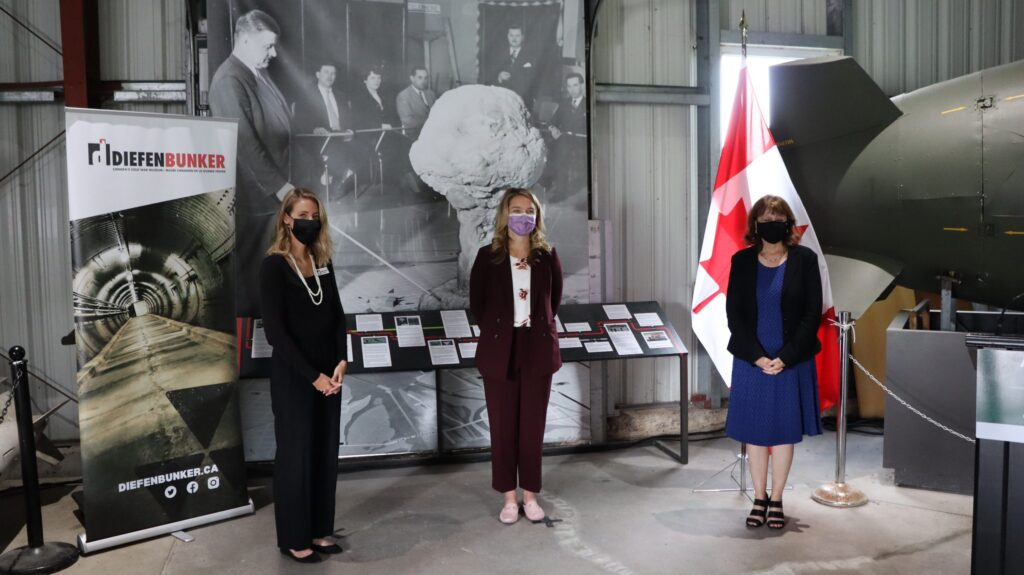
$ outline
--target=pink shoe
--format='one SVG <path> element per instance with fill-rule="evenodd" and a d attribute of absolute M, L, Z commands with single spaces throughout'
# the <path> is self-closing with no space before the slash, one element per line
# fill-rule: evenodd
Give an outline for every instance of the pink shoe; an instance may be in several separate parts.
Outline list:
<path fill-rule="evenodd" d="M 507 503 L 502 509 L 499 515 L 499 519 L 503 524 L 510 525 L 518 521 L 519 515 L 519 505 L 516 503 Z"/>
<path fill-rule="evenodd" d="M 533 500 L 525 503 L 524 507 L 525 515 L 530 521 L 536 523 L 544 520 L 546 516 L 545 512 L 536 500 Z"/>

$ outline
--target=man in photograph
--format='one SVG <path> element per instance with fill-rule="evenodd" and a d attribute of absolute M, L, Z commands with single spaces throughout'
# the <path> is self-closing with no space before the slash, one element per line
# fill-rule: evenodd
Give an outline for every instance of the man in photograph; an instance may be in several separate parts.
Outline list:
<path fill-rule="evenodd" d="M 282 198 L 293 186 L 289 178 L 289 148 L 292 129 L 289 105 L 268 74 L 266 69 L 277 54 L 276 49 L 280 28 L 273 18 L 259 10 L 253 10 L 239 17 L 235 25 L 233 52 L 218 68 L 212 79 L 209 92 L 210 107 L 214 116 L 238 119 L 235 258 L 236 264 L 236 316 L 259 316 L 258 271 L 265 251 L 269 245 L 273 218 Z"/>
<path fill-rule="evenodd" d="M 433 90 L 429 89 L 428 84 L 429 79 L 427 70 L 423 67 L 416 67 L 411 72 L 409 79 L 411 84 L 396 96 L 396 106 L 401 122 L 406 134 L 414 140 L 418 137 L 419 131 L 427 119 L 430 109 L 436 100 L 436 96 Z"/>
<path fill-rule="evenodd" d="M 303 173 L 311 175 L 308 187 L 321 190 L 329 186 L 333 187 L 344 183 L 360 163 L 358 149 L 349 143 L 353 140 L 352 116 L 347 99 L 335 89 L 336 68 L 332 63 L 322 62 L 314 73 L 315 80 L 303 99 L 296 107 L 295 114 L 297 132 L 301 135 L 301 146 L 304 152 Z M 310 138 L 310 134 L 326 137 L 335 134 L 325 148 L 324 138 Z M 328 162 L 327 173 L 324 173 L 324 161 Z"/>
<path fill-rule="evenodd" d="M 587 104 L 585 100 L 585 83 L 582 75 L 575 72 L 566 77 L 566 97 L 560 103 L 550 122 L 549 133 L 555 141 L 554 148 L 555 165 L 558 170 L 556 185 L 561 193 L 571 193 L 577 191 L 579 187 L 586 185 L 587 157 Z"/>
<path fill-rule="evenodd" d="M 521 26 L 508 28 L 507 37 L 507 46 L 495 57 L 495 65 L 490 68 L 499 70 L 492 82 L 498 86 L 510 89 L 521 96 L 528 110 L 532 110 L 534 97 L 536 92 L 537 65 L 524 47 L 524 32 Z"/>
<path fill-rule="evenodd" d="M 336 133 L 348 131 L 351 127 L 352 118 L 347 99 L 337 92 L 334 86 L 336 79 L 336 67 L 330 63 L 322 63 L 314 72 L 315 80 L 304 102 L 295 110 L 298 132 L 325 135 L 332 132 Z"/>

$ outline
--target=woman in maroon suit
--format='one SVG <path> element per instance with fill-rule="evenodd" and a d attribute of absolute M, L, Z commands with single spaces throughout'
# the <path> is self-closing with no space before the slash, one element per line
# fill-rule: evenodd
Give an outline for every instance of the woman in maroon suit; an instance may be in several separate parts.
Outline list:
<path fill-rule="evenodd" d="M 500 521 L 508 525 L 516 522 L 521 511 L 533 522 L 543 521 L 545 513 L 535 498 L 541 487 L 541 458 L 546 415 L 553 373 L 562 367 L 554 319 L 562 295 L 562 269 L 556 252 L 545 239 L 542 209 L 536 197 L 527 189 L 511 188 L 505 192 L 495 219 L 495 230 L 491 245 L 480 248 L 472 269 L 470 283 L 470 307 L 481 331 L 476 356 L 477 366 L 484 380 L 484 388 L 491 435 L 492 467 L 492 488 L 504 494 L 504 505 L 499 515 Z M 518 504 L 516 486 L 523 488 L 523 507 Z"/>

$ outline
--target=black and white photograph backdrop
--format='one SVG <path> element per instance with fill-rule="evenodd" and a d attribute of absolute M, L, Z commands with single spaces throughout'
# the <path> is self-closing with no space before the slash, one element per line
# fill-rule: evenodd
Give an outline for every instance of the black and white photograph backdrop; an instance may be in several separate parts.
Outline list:
<path fill-rule="evenodd" d="M 468 308 L 468 272 L 478 247 L 489 242 L 499 196 L 507 186 L 529 187 L 542 202 L 549 240 L 558 249 L 565 276 L 563 304 L 588 302 L 588 214 L 587 109 L 582 0 L 521 1 L 435 0 L 431 2 L 306 0 L 285 3 L 262 0 L 216 0 L 208 4 L 211 83 L 209 98 L 212 115 L 239 118 L 237 247 L 238 271 L 237 315 L 259 317 L 256 271 L 265 251 L 278 193 L 289 184 L 317 191 L 328 210 L 341 298 L 347 313 Z M 394 380 L 396 376 L 366 375 L 367 388 L 354 395 L 379 393 L 379 410 L 352 410 L 346 394 L 342 417 L 385 418 L 373 424 L 343 424 L 343 430 L 359 428 L 383 429 L 372 452 L 394 441 L 393 430 L 410 425 L 391 385 L 375 385 L 376 379 Z M 244 346 L 242 377 L 265 377 L 264 370 L 247 362 L 256 346 Z M 573 371 L 569 377 L 581 403 L 589 403 L 585 382 L 577 382 Z M 409 372 L 402 389 L 418 389 L 420 374 Z M 473 369 L 465 377 L 479 377 Z"/>

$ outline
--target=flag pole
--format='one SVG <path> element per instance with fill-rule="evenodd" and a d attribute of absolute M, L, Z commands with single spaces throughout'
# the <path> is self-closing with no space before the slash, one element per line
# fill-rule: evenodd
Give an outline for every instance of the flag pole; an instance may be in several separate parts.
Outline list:
<path fill-rule="evenodd" d="M 853 325 L 851 321 L 851 315 L 849 311 L 840 311 L 838 319 L 840 350 L 840 394 L 836 420 L 837 436 L 837 445 L 835 481 L 824 485 L 816 489 L 812 496 L 813 500 L 824 505 L 835 507 L 857 507 L 867 503 L 868 499 L 864 493 L 845 482 L 846 444 L 846 417 L 849 367 L 849 332 Z"/>
<path fill-rule="evenodd" d="M 748 29 L 748 24 L 745 15 L 745 8 L 741 13 L 741 19 L 739 23 L 739 27 L 741 32 L 741 43 L 742 57 L 745 64 L 747 53 Z"/>

